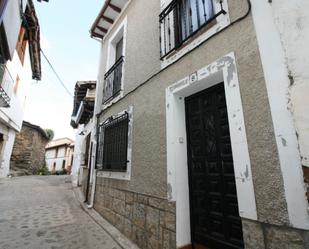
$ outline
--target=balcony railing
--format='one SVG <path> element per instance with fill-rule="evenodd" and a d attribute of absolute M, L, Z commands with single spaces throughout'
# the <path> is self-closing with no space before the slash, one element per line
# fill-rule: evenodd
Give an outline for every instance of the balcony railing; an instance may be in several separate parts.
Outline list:
<path fill-rule="evenodd" d="M 106 103 L 120 93 L 121 89 L 122 78 L 122 74 L 124 58 L 122 55 L 116 62 L 105 75 L 104 80 L 104 85 L 103 100 L 103 104 Z"/>
<path fill-rule="evenodd" d="M 12 92 L 14 81 L 10 73 L 5 64 L 0 64 L 0 84 L 1 82 L 0 89 L 0 107 L 10 107 L 10 102 L 11 98 L 10 97 Z"/>
<path fill-rule="evenodd" d="M 214 21 L 218 16 L 222 14 L 226 14 L 226 12 L 223 8 L 222 1 L 219 2 L 222 9 L 215 14 L 215 10 L 213 0 L 173 0 L 161 13 L 159 16 L 160 40 L 160 54 L 162 59 L 179 47 L 200 30 L 208 25 Z"/>

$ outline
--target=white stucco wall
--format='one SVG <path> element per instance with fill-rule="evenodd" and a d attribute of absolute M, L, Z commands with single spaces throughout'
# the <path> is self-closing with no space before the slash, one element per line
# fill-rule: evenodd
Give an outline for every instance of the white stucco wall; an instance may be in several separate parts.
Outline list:
<path fill-rule="evenodd" d="M 3 131 L 2 126 L 2 124 L 0 130 L 3 135 L 4 133 L 3 139 L 4 137 L 3 146 L 0 152 L 0 177 L 4 177 L 8 176 L 9 172 L 10 159 L 14 143 L 15 139 L 16 132 L 12 129 L 8 129 L 7 127 L 3 127 L 4 129 Z"/>
<path fill-rule="evenodd" d="M 1 161 L 0 177 L 4 177 L 8 175 L 10 166 L 10 159 L 15 138 L 15 133 L 20 131 L 22 127 L 25 103 L 28 92 L 32 79 L 32 73 L 30 61 L 29 50 L 29 45 L 27 44 L 24 62 L 23 66 L 16 51 L 14 53 L 12 60 L 8 61 L 6 65 L 8 73 L 5 77 L 10 77 L 12 81 L 5 90 L 6 90 L 11 99 L 9 108 L 0 107 L 0 124 L 7 127 L 8 132 L 8 136 L 7 141 L 3 144 L 4 147 L 0 156 L 2 158 Z M 17 76 L 19 79 L 18 90 L 14 93 L 13 89 L 16 82 Z"/>
<path fill-rule="evenodd" d="M 294 1 L 284 0 L 279 1 L 274 1 L 272 4 L 272 12 L 274 21 L 280 36 L 281 42 L 284 50 L 285 62 L 289 74 L 290 80 L 289 92 L 290 102 L 288 106 L 293 115 L 298 136 L 299 147 L 301 153 L 302 165 L 309 167 L 309 72 L 308 68 L 309 62 L 309 2 L 306 0 L 296 0 Z"/>
<path fill-rule="evenodd" d="M 9 95 L 11 99 L 9 108 L 0 108 L 0 122 L 1 122 L 19 131 L 21 130 L 23 119 L 26 97 L 28 93 L 30 85 L 32 81 L 32 73 L 30 60 L 29 49 L 29 45 L 27 44 L 25 57 L 23 66 L 16 51 L 15 52 L 12 61 L 7 62 L 6 66 L 11 77 L 14 82 L 13 82 L 8 91 L 8 95 Z M 17 76 L 19 78 L 19 82 L 18 87 L 16 94 L 13 91 L 14 86 L 16 83 Z"/>
<path fill-rule="evenodd" d="M 11 57 L 13 56 L 21 24 L 21 19 L 17 17 L 21 16 L 20 15 L 20 5 L 21 1 L 14 0 L 14 1 L 10 0 L 9 2 L 8 0 L 7 6 L 5 10 L 3 18 L 3 22 L 7 38 Z M 27 1 L 23 0 L 25 1 L 22 1 L 23 5 L 23 10 L 24 12 L 27 4 Z"/>
<path fill-rule="evenodd" d="M 82 178 L 82 171 L 81 169 L 84 163 L 85 158 L 86 140 L 88 134 L 92 133 L 91 138 L 91 142 L 95 142 L 94 139 L 93 134 L 94 134 L 93 130 L 95 126 L 94 125 L 93 120 L 91 120 L 85 125 L 79 125 L 77 129 L 76 128 L 75 146 L 74 151 L 73 164 L 71 173 L 72 179 L 72 183 L 75 187 L 76 186 L 80 183 L 78 183 Z M 93 154 L 89 156 L 89 161 L 91 156 L 92 162 L 92 164 L 94 160 L 95 147 L 93 147 L 92 153 Z"/>
<path fill-rule="evenodd" d="M 82 143 L 82 137 L 84 136 L 78 135 L 83 131 L 84 127 L 83 125 L 79 125 L 79 126 L 76 131 L 75 144 L 74 154 L 73 159 L 73 164 L 71 173 L 72 179 L 72 183 L 75 187 L 76 186 L 78 185 L 79 169 L 80 171 L 81 161 Z"/>
<path fill-rule="evenodd" d="M 309 15 L 308 10 L 309 3 L 304 0 L 291 1 L 285 0 L 270 3 L 266 1 L 252 0 L 252 12 L 266 84 L 276 140 L 280 163 L 284 184 L 285 192 L 290 224 L 294 227 L 302 229 L 309 229 L 308 203 L 305 197 L 305 189 L 301 165 L 306 163 L 306 156 L 308 153 L 308 144 L 309 112 L 304 110 L 309 107 L 308 88 L 308 73 L 305 65 L 308 65 L 308 55 L 309 49 L 307 44 L 309 40 L 308 31 L 309 24 L 308 19 Z"/>

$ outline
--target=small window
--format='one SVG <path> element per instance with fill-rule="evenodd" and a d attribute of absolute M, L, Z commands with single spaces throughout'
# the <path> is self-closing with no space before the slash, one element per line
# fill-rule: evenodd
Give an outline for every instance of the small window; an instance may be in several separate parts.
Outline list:
<path fill-rule="evenodd" d="M 65 169 L 66 160 L 63 160 L 62 165 L 62 169 Z"/>
<path fill-rule="evenodd" d="M 118 99 L 121 96 L 123 88 L 123 74 L 125 53 L 126 29 L 126 17 L 123 22 L 113 34 L 110 38 L 108 42 L 107 60 L 106 67 L 106 72 L 104 76 L 103 95 L 102 104 L 107 104 L 112 100 Z"/>
<path fill-rule="evenodd" d="M 17 52 L 19 56 L 21 62 L 23 65 L 25 56 L 27 42 L 26 33 L 26 28 L 22 26 L 20 30 L 16 47 Z"/>
<path fill-rule="evenodd" d="M 115 62 L 117 62 L 123 55 L 123 37 L 117 42 L 116 47 L 116 55 Z"/>
<path fill-rule="evenodd" d="M 113 56 L 115 59 L 114 63 L 105 75 L 104 80 L 105 80 L 104 85 L 104 90 L 103 103 L 107 102 L 119 94 L 121 90 L 122 82 L 123 59 L 123 37 L 121 37 L 119 41 L 114 44 L 112 44 L 114 53 Z"/>
<path fill-rule="evenodd" d="M 128 142 L 128 134 L 129 116 L 126 111 L 124 114 L 115 118 L 111 118 L 104 124 L 99 127 L 99 138 L 98 145 L 99 143 L 98 151 L 97 164 L 97 168 L 106 171 L 126 172 L 128 160 L 127 158 Z"/>

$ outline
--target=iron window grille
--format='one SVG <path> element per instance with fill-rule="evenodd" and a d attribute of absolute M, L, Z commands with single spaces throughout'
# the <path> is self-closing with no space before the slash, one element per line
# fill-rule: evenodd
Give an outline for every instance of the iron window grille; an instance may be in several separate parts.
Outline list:
<path fill-rule="evenodd" d="M 97 169 L 105 171 L 126 172 L 128 160 L 127 161 L 128 139 L 128 134 L 129 116 L 126 111 L 124 114 L 115 118 L 110 118 L 102 125 L 98 126 L 98 140 L 97 163 Z"/>
<path fill-rule="evenodd" d="M 226 11 L 223 9 L 222 0 L 220 2 L 221 10 L 217 13 L 215 13 L 213 2 L 213 0 L 173 0 L 161 13 L 159 16 L 160 40 L 160 55 L 162 59 L 178 48 L 183 44 L 190 38 L 203 28 L 207 26 L 215 20 L 218 16 L 222 14 L 226 14 Z"/>
<path fill-rule="evenodd" d="M 121 89 L 122 77 L 122 71 L 124 59 L 124 56 L 121 56 L 115 63 L 108 71 L 105 75 L 104 77 L 103 104 L 107 103 L 109 101 L 113 98 L 120 93 Z"/>

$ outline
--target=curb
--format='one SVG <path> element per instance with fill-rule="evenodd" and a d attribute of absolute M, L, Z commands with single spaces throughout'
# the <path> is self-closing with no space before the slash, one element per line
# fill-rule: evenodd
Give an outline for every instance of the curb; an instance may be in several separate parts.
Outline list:
<path fill-rule="evenodd" d="M 86 214 L 103 229 L 106 233 L 110 235 L 113 240 L 123 249 L 140 249 L 139 247 L 132 242 L 126 237 L 116 228 L 112 225 L 106 220 L 97 212 L 92 208 L 88 208 L 83 199 L 83 194 L 79 188 L 73 187 L 73 191 L 75 199 L 78 201 L 81 207 Z"/>

